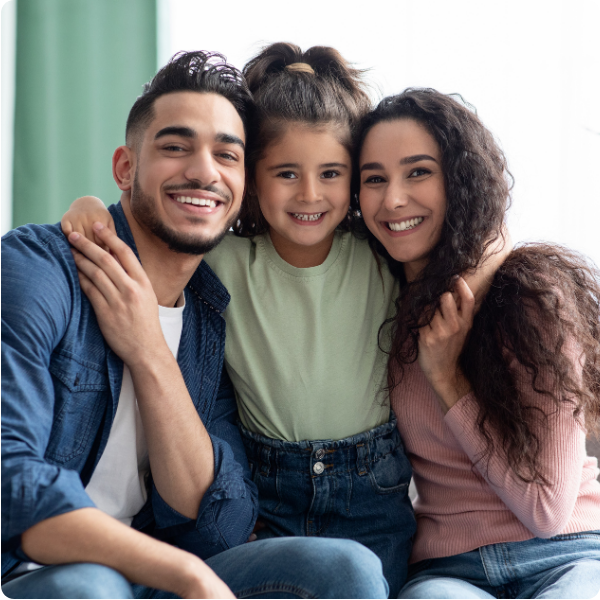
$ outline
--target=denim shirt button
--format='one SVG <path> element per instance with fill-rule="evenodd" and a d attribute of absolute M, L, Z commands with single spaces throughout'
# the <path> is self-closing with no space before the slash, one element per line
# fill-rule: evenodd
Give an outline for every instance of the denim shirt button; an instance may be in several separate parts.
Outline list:
<path fill-rule="evenodd" d="M 322 474 L 325 469 L 324 465 L 322 462 L 318 462 L 314 464 L 313 469 L 314 473 L 318 475 Z"/>

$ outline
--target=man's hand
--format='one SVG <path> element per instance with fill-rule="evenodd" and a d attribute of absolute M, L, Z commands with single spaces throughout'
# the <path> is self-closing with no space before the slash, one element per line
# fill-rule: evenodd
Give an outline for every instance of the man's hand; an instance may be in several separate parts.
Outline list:
<path fill-rule="evenodd" d="M 78 271 L 81 287 L 93 306 L 103 335 L 114 352 L 132 369 L 140 362 L 151 363 L 165 356 L 170 352 L 164 338 L 158 316 L 158 303 L 151 283 L 133 251 L 109 229 L 96 223 L 94 228 L 100 238 L 100 242 L 108 248 L 109 252 L 77 233 L 71 233 L 68 239 L 76 250 L 73 252 Z"/>

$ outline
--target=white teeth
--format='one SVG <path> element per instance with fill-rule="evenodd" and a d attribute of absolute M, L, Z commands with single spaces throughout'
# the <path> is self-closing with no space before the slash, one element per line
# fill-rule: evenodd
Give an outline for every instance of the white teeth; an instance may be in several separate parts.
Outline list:
<path fill-rule="evenodd" d="M 176 201 L 180 203 L 190 204 L 198 206 L 208 206 L 214 209 L 217 205 L 216 201 L 210 199 L 190 197 L 176 196 Z"/>
<path fill-rule="evenodd" d="M 406 221 L 402 221 L 398 223 L 396 222 L 388 222 L 387 224 L 390 230 L 395 231 L 403 231 L 411 229 L 415 227 L 424 221 L 424 217 L 418 217 Z"/>
<path fill-rule="evenodd" d="M 325 213 L 308 214 L 292 213 L 292 214 L 296 219 L 304 221 L 316 221 Z"/>

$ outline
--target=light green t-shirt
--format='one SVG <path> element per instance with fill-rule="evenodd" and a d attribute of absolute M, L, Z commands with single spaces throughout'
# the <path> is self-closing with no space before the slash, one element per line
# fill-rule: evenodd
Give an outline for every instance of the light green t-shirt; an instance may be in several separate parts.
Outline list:
<path fill-rule="evenodd" d="M 284 261 L 275 250 L 268 234 L 249 239 L 229 235 L 204 258 L 230 292 L 232 300 L 224 313 L 227 325 L 225 364 L 236 390 L 240 418 L 246 429 L 272 438 L 292 441 L 330 439 L 342 439 L 376 427 L 389 419 L 389 398 L 384 389 L 387 383 L 387 355 L 378 348 L 378 333 L 399 290 L 383 261 L 379 267 L 366 241 L 357 239 L 351 233 L 336 233 L 330 252 L 323 264 L 310 268 L 296 268 Z"/>

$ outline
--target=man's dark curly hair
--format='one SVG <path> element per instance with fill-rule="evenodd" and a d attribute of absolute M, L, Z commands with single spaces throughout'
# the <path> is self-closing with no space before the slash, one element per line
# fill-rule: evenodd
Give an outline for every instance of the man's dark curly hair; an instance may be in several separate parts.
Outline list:
<path fill-rule="evenodd" d="M 200 51 L 180 52 L 174 55 L 168 63 L 158 71 L 152 80 L 145 84 L 142 95 L 138 97 L 131 109 L 126 123 L 126 137 L 128 145 L 134 143 L 138 137 L 148 126 L 154 117 L 154 103 L 158 97 L 174 92 L 187 91 L 219 94 L 231 102 L 239 115 L 246 131 L 248 115 L 253 105 L 253 100 L 242 73 L 232 65 L 228 64 L 224 56 L 216 52 Z"/>
<path fill-rule="evenodd" d="M 528 244 L 515 249 L 498 271 L 478 313 L 461 357 L 461 366 L 472 387 L 479 408 L 478 427 L 488 444 L 481 458 L 487 458 L 494 451 L 502 451 L 516 474 L 525 481 L 545 482 L 539 462 L 541 442 L 537 434 L 540 418 L 545 422 L 551 413 L 566 403 L 572 408 L 574 417 L 590 431 L 598 431 L 600 420 L 600 275 L 597 268 L 583 257 L 565 248 L 547 244 Z M 405 119 L 413 120 L 425 127 L 438 144 L 441 152 L 446 196 L 446 216 L 439 241 L 430 252 L 428 263 L 415 281 L 407 282 L 402 264 L 394 260 L 372 234 L 368 235 L 371 246 L 386 259 L 391 270 L 402 284 L 392 320 L 395 334 L 390 353 L 390 388 L 396 387 L 403 377 L 403 365 L 414 362 L 418 356 L 418 330 L 432 320 L 442 294 L 451 290 L 454 278 L 480 265 L 489 246 L 501 236 L 505 215 L 509 205 L 512 181 L 503 152 L 472 109 L 460 101 L 431 89 L 409 89 L 399 95 L 386 98 L 364 120 L 359 136 L 359 150 L 372 127 L 379 123 Z M 534 390 L 548 397 L 548 408 L 544 411 L 525 404 L 509 362 L 514 356 L 530 375 Z M 583 369 L 573 368 L 579 356 Z"/>

